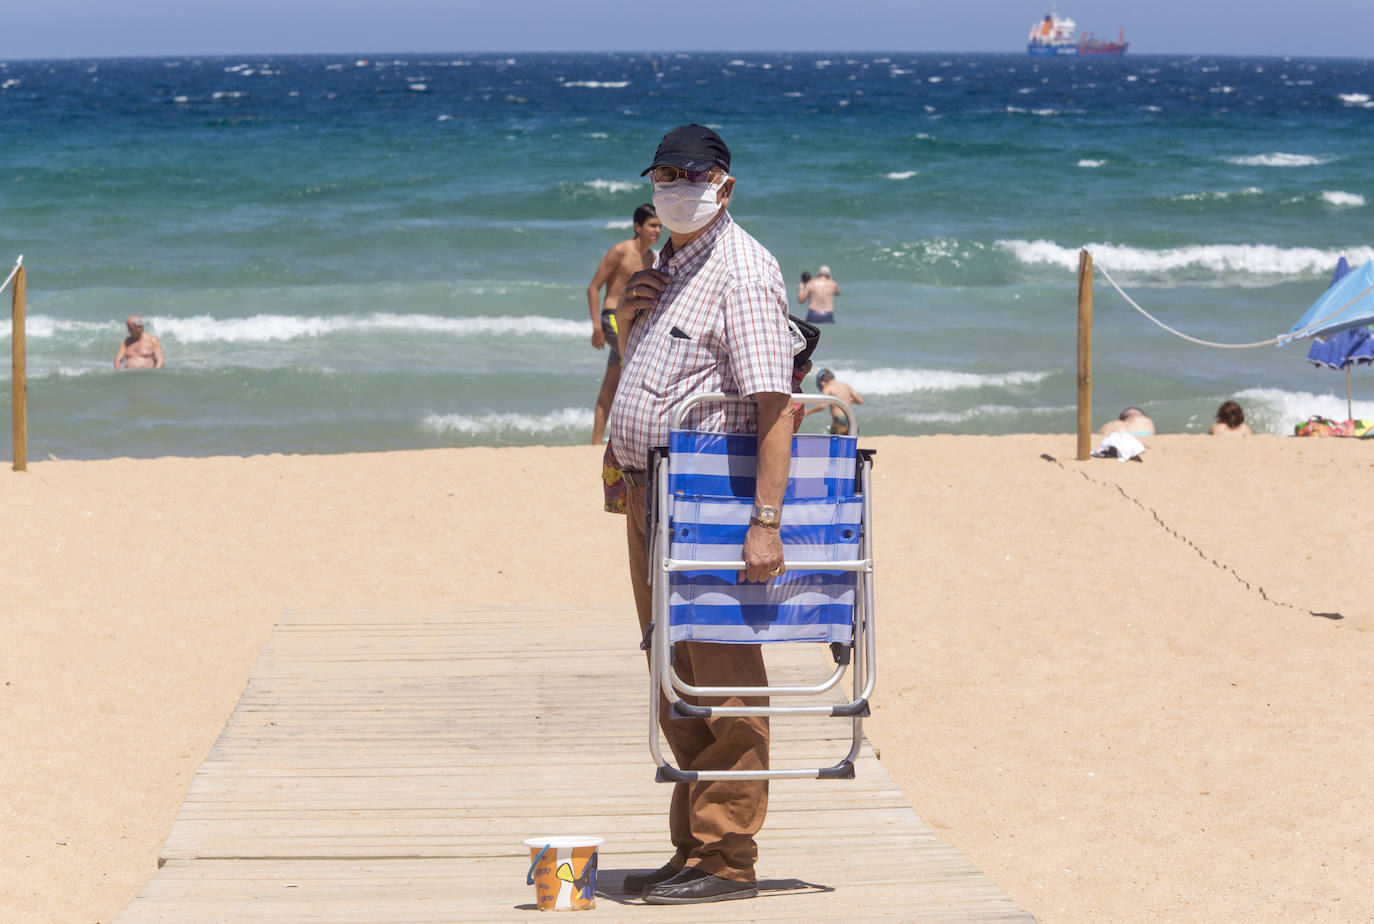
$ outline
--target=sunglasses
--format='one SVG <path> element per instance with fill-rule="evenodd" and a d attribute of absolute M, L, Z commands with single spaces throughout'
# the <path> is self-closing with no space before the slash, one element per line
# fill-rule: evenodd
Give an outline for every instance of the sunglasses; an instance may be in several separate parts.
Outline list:
<path fill-rule="evenodd" d="M 715 166 L 704 172 L 687 171 L 673 166 L 662 165 L 651 168 L 650 175 L 651 180 L 655 183 L 663 185 L 671 184 L 685 178 L 689 183 L 702 183 L 716 180 L 723 172 L 720 168 Z"/>

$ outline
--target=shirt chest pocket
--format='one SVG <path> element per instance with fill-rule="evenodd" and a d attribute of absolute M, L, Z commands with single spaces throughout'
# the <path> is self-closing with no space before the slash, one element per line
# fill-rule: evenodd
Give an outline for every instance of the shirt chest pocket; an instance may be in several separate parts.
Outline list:
<path fill-rule="evenodd" d="M 719 375 L 716 371 L 718 360 L 713 350 L 694 339 L 684 337 L 670 336 L 669 341 L 662 350 L 661 361 L 656 362 L 645 378 L 644 385 L 647 390 L 658 397 L 676 396 L 698 390 L 705 382 L 708 388 L 719 388 Z M 708 381 L 714 377 L 718 380 L 715 385 L 710 385 Z"/>

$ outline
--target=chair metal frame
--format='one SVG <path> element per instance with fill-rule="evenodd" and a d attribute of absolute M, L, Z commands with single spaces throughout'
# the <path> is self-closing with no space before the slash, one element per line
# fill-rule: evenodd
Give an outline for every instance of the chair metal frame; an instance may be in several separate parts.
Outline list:
<path fill-rule="evenodd" d="M 856 657 L 836 657 L 836 668 L 829 678 L 817 684 L 751 687 L 697 686 L 684 682 L 672 665 L 669 616 L 670 576 L 673 572 L 743 570 L 744 561 L 702 561 L 672 558 L 669 531 L 673 500 L 669 487 L 669 455 L 666 447 L 657 447 L 651 457 L 646 540 L 652 595 L 652 617 L 647 640 L 650 651 L 650 751 L 657 764 L 656 781 L 663 782 L 805 778 L 831 779 L 854 778 L 854 762 L 862 744 L 862 719 L 869 714 L 869 701 L 876 683 L 876 654 L 873 605 L 873 547 L 871 497 L 872 451 L 858 449 L 855 478 L 862 495 L 858 558 L 843 560 L 798 562 L 799 569 L 859 572 L 852 615 L 853 631 L 849 647 Z M 676 767 L 664 756 L 659 737 L 660 691 L 669 703 L 672 718 L 708 718 L 714 716 L 815 716 L 851 718 L 852 741 L 846 756 L 830 767 L 776 769 L 763 771 L 687 771 Z M 682 697 L 816 697 L 836 687 L 848 671 L 852 659 L 852 698 L 848 703 L 781 706 L 699 706 L 685 702 Z M 704 402 L 753 403 L 751 398 L 707 392 L 687 399 L 675 413 L 671 428 L 679 430 L 689 410 Z M 806 400 L 838 406 L 850 422 L 849 436 L 858 436 L 857 418 L 848 403 L 827 395 L 806 396 Z M 767 639 L 752 644 L 771 644 Z"/>

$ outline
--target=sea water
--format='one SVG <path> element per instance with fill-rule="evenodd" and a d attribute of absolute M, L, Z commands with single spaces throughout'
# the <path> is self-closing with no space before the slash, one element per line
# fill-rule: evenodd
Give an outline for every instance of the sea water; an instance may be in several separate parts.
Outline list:
<path fill-rule="evenodd" d="M 1071 432 L 1075 428 L 1078 252 L 1084 244 L 1133 300 L 1165 323 L 1199 340 L 1248 344 L 1285 332 L 1325 287 L 1341 254 L 1354 265 L 1374 258 L 1370 203 L 1374 196 L 1374 66 L 1369 61 L 1135 56 L 1070 60 L 963 54 L 644 54 L 321 56 L 12 61 L 0 65 L 0 264 L 26 263 L 30 459 L 348 451 L 477 445 L 585 443 L 606 355 L 591 348 L 586 288 L 605 249 L 630 235 L 630 215 L 651 193 L 640 175 L 664 131 L 689 120 L 715 126 L 733 150 L 734 217 L 778 257 L 792 297 L 800 273 L 828 263 L 843 291 L 815 358 L 862 394 L 864 434 Z M 1094 424 L 1135 403 L 1147 408 L 1162 432 L 1205 432 L 1220 401 L 1237 398 L 1257 431 L 1287 433 L 1310 413 L 1345 418 L 1345 376 L 1306 362 L 1307 342 L 1234 351 L 1196 345 L 1162 330 L 1134 310 L 1098 273 L 1094 296 Z M 127 314 L 143 314 L 164 346 L 168 368 L 155 374 L 111 371 Z M 0 419 L 9 420 L 10 332 L 0 322 Z M 1355 416 L 1374 417 L 1374 374 L 1354 372 Z"/>

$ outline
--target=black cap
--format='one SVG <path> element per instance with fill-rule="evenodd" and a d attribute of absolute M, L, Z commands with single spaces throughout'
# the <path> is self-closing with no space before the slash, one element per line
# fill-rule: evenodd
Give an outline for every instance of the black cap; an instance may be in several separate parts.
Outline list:
<path fill-rule="evenodd" d="M 655 167 L 661 165 L 672 166 L 692 172 L 704 172 L 717 165 L 728 173 L 731 159 L 729 149 L 717 133 L 706 126 L 693 123 L 673 129 L 663 137 L 655 153 L 653 163 L 641 173 L 642 177 Z"/>

